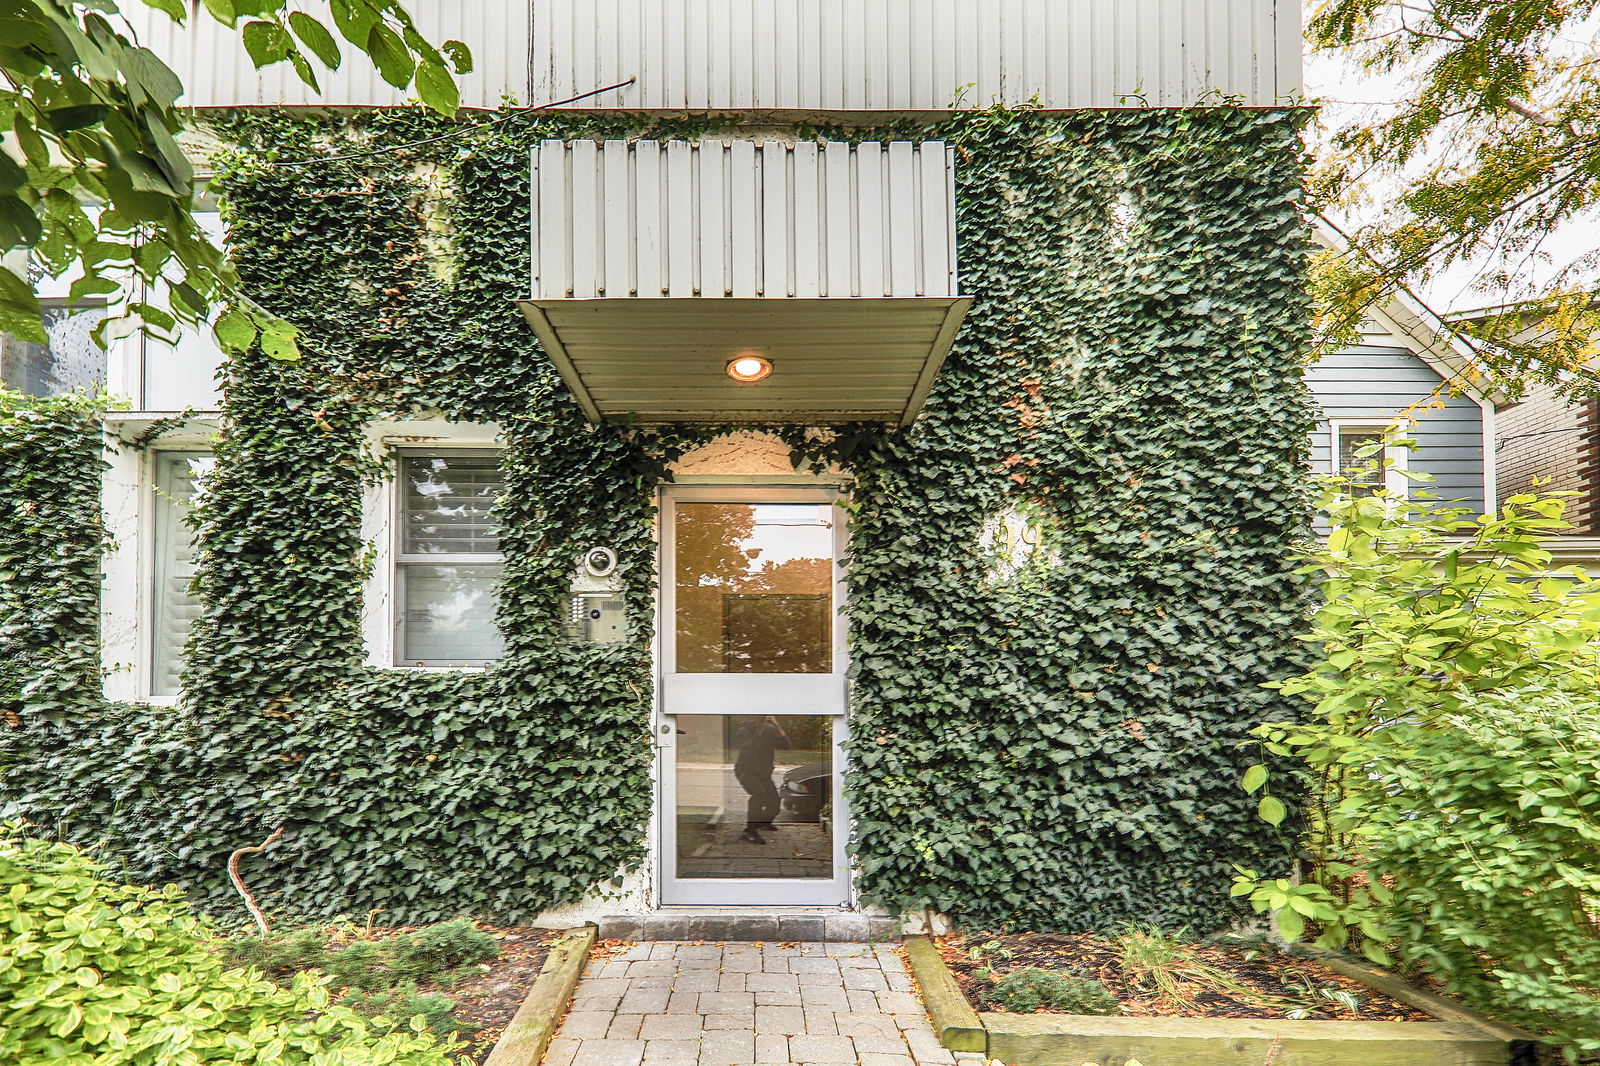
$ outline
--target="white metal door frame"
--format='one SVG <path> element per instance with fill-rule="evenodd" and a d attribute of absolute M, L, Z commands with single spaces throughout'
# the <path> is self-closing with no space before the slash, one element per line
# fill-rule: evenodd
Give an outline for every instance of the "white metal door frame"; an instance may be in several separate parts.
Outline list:
<path fill-rule="evenodd" d="M 830 486 L 743 485 L 665 485 L 660 506 L 659 594 L 661 607 L 656 637 L 658 670 L 656 728 L 658 760 L 659 902 L 668 905 L 847 905 L 851 885 L 847 851 L 850 821 L 843 788 L 847 719 L 846 648 L 843 557 L 847 542 L 846 515 L 837 489 Z M 832 672 L 828 674 L 677 674 L 676 669 L 676 506 L 681 503 L 830 503 L 833 511 L 833 563 Z M 677 876 L 677 831 L 676 718 L 681 715 L 747 714 L 753 705 L 774 716 L 828 714 L 832 720 L 833 877 L 827 879 L 681 878 Z"/>

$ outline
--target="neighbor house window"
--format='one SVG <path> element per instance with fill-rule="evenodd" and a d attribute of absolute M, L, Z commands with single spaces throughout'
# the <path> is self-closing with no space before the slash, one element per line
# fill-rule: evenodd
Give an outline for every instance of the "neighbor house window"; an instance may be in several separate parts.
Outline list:
<path fill-rule="evenodd" d="M 1363 455 L 1364 451 L 1382 444 L 1387 431 L 1384 426 L 1334 426 L 1335 464 L 1334 473 L 1344 478 L 1352 495 L 1370 495 L 1384 489 L 1404 495 L 1406 483 L 1402 476 L 1394 472 L 1396 468 L 1403 468 L 1406 450 L 1398 447 L 1385 447 L 1374 453 Z"/>
<path fill-rule="evenodd" d="M 396 558 L 397 662 L 406 665 L 477 665 L 498 658 L 504 644 L 495 623 L 495 600 L 502 569 L 497 526 L 492 509 L 503 488 L 497 452 L 409 452 L 400 455 L 398 552 Z"/>
<path fill-rule="evenodd" d="M 7 334 L 0 334 L 0 379 L 11 388 L 36 397 L 60 396 L 79 390 L 98 390 L 105 384 L 107 355 L 93 340 L 92 332 L 107 313 L 101 305 L 71 305 L 63 300 L 40 300 L 42 321 L 48 339 L 47 343 L 25 341 Z"/>
<path fill-rule="evenodd" d="M 155 489 L 153 555 L 151 695 L 161 697 L 177 694 L 183 650 L 193 623 L 201 609 L 189 587 L 195 571 L 194 540 L 186 519 L 214 464 L 214 456 L 205 452 L 164 451 L 155 453 Z"/>

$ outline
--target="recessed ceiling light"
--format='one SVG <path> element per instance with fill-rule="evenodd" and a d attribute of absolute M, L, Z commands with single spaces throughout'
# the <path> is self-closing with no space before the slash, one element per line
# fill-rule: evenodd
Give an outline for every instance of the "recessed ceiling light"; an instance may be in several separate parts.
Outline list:
<path fill-rule="evenodd" d="M 726 366 L 726 374 L 735 381 L 749 383 L 763 380 L 772 373 L 773 365 L 766 357 L 747 353 L 730 360 Z"/>

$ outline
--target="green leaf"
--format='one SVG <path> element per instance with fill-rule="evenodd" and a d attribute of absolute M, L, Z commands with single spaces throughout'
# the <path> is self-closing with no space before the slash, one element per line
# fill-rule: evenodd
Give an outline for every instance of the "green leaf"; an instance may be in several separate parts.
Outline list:
<path fill-rule="evenodd" d="M 1281 824 L 1286 816 L 1286 808 L 1283 802 L 1272 796 L 1264 796 L 1258 806 L 1259 817 L 1270 824 L 1277 826 Z"/>
<path fill-rule="evenodd" d="M 146 5 L 167 15 L 175 21 L 181 23 L 185 21 L 189 14 L 189 6 L 182 0 L 142 0 Z"/>
<path fill-rule="evenodd" d="M 317 19 L 303 12 L 296 11 L 289 14 L 288 23 L 295 36 L 315 55 L 322 64 L 330 70 L 338 70 L 342 58 L 340 50 L 334 37 Z"/>
<path fill-rule="evenodd" d="M 1276 912 L 1275 919 L 1281 934 L 1285 939 L 1291 942 L 1298 940 L 1304 933 L 1305 926 L 1304 919 L 1292 909 L 1285 908 Z"/>
<path fill-rule="evenodd" d="M 129 49 L 123 56 L 123 67 L 125 75 L 130 82 L 139 84 L 152 100 L 164 106 L 173 104 L 183 92 L 181 80 L 155 53 L 145 47 Z"/>
<path fill-rule="evenodd" d="M 298 339 L 298 329 L 282 319 L 272 318 L 260 324 L 260 342 L 263 350 L 270 358 L 287 362 L 297 361 L 299 357 Z"/>
<path fill-rule="evenodd" d="M 237 353 L 247 350 L 256 339 L 257 331 L 248 314 L 241 308 L 234 306 L 225 311 L 218 318 L 213 328 L 215 338 L 224 350 Z"/>
<path fill-rule="evenodd" d="M 112 111 L 109 107 L 99 104 L 82 104 L 62 107 L 46 111 L 44 117 L 52 132 L 60 134 L 101 124 Z"/>
<path fill-rule="evenodd" d="M 454 40 L 447 40 L 439 47 L 451 60 L 455 74 L 460 75 L 471 73 L 473 69 L 473 57 L 468 47 L 460 41 Z"/>
<path fill-rule="evenodd" d="M 287 59 L 292 42 L 288 33 L 278 24 L 266 21 L 255 21 L 245 24 L 242 33 L 243 43 L 257 69 Z"/>
<path fill-rule="evenodd" d="M 1244 789 L 1247 793 L 1253 793 L 1263 786 L 1268 778 L 1268 770 L 1264 765 L 1258 764 L 1250 767 L 1244 772 L 1242 784 Z"/>
<path fill-rule="evenodd" d="M 203 0 L 203 6 L 216 20 L 232 27 L 237 19 L 236 7 L 231 0 Z"/>
<path fill-rule="evenodd" d="M 399 36 L 382 23 L 376 23 L 371 26 L 366 42 L 366 51 L 377 65 L 380 74 L 385 81 L 396 88 L 404 89 L 410 84 L 415 70 L 413 61 Z"/>
<path fill-rule="evenodd" d="M 452 77 L 442 66 L 425 60 L 416 68 L 416 86 L 422 102 L 442 115 L 453 118 L 459 107 L 459 93 Z"/>
<path fill-rule="evenodd" d="M 28 176 L 26 170 L 5 151 L 0 149 L 0 194 L 9 194 L 28 185 Z"/>

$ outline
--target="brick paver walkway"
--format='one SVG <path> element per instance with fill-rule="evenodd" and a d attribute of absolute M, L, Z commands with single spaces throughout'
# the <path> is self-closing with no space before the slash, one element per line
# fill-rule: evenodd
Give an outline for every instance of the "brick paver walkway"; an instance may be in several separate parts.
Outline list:
<path fill-rule="evenodd" d="M 761 944 L 645 942 L 588 965 L 567 1016 L 547 1052 L 543 1066 L 739 1066 L 756 1063 L 838 1066 L 949 1066 L 984 1063 L 983 1055 L 953 1054 L 938 1044 L 905 966 L 892 946 L 848 943 Z"/>

